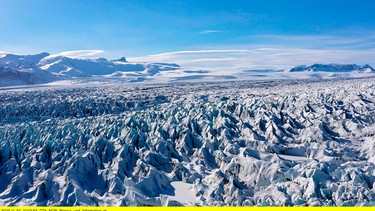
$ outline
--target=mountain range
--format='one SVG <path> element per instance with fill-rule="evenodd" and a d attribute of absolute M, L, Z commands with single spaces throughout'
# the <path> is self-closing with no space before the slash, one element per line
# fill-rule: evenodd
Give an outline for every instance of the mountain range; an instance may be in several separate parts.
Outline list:
<path fill-rule="evenodd" d="M 43 52 L 43 53 L 32 55 L 19 55 L 4 53 L 0 53 L 0 86 L 6 86 L 51 83 L 49 82 L 83 79 L 116 79 L 125 82 L 143 82 L 141 81 L 156 82 L 191 81 L 224 80 L 255 79 L 294 78 L 301 78 L 301 72 L 303 78 L 344 77 L 358 77 L 357 73 L 363 73 L 370 74 L 375 73 L 375 71 L 370 65 L 342 64 L 314 64 L 309 66 L 303 65 L 297 66 L 281 72 L 278 70 L 255 70 L 257 71 L 248 70 L 238 73 L 229 73 L 226 75 L 218 74 L 212 71 L 200 70 L 194 70 L 180 66 L 174 63 L 148 63 L 144 62 L 138 63 L 132 63 L 127 61 L 125 57 L 119 59 L 111 60 L 104 58 L 91 59 L 83 58 L 73 58 L 60 55 L 53 55 Z"/>
<path fill-rule="evenodd" d="M 371 66 L 367 64 L 363 65 L 349 64 L 314 64 L 309 66 L 303 65 L 297 66 L 293 68 L 290 69 L 289 72 L 305 72 L 303 71 L 312 72 L 357 72 L 362 73 L 360 72 L 370 73 L 374 73 L 375 71 L 372 66 Z"/>

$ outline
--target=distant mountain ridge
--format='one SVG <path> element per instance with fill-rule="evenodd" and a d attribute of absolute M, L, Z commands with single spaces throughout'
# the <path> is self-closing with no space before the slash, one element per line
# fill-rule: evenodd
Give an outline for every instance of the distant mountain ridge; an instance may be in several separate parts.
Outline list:
<path fill-rule="evenodd" d="M 367 64 L 363 65 L 349 64 L 314 64 L 309 66 L 303 65 L 297 66 L 293 68 L 290 69 L 289 72 L 306 72 L 304 71 L 311 72 L 358 72 L 371 73 L 375 73 L 375 71 L 373 67 Z"/>
<path fill-rule="evenodd" d="M 61 76 L 53 74 L 49 71 L 45 71 L 41 69 L 38 65 L 38 61 L 45 57 L 50 55 L 47 53 L 40 53 L 42 54 L 30 55 L 23 55 L 23 56 L 11 54 L 0 54 L 0 86 L 22 85 L 25 84 L 37 84 L 46 83 L 54 81 L 64 79 Z"/>
<path fill-rule="evenodd" d="M 173 71 L 181 69 L 179 65 L 171 63 L 131 63 L 127 62 L 125 57 L 115 60 L 108 60 L 104 58 L 92 59 L 74 58 L 57 55 L 51 55 L 48 53 L 42 53 L 34 55 L 24 55 L 6 54 L 0 54 L 0 86 L 14 85 L 47 83 L 52 81 L 68 79 L 79 77 L 89 77 L 97 75 L 107 75 L 115 77 L 131 77 L 132 80 L 140 81 L 145 80 L 146 77 L 153 76 L 163 71 Z"/>
<path fill-rule="evenodd" d="M 294 67 L 286 71 L 280 70 L 264 69 L 244 70 L 241 72 L 233 72 L 229 71 L 224 74 L 220 71 L 183 68 L 177 64 L 173 63 L 148 63 L 144 62 L 132 63 L 127 61 L 125 57 L 119 59 L 111 60 L 104 58 L 91 59 L 87 58 L 74 58 L 61 55 L 52 55 L 43 51 L 43 53 L 32 55 L 19 55 L 4 53 L 0 53 L 0 86 L 28 85 L 33 84 L 42 84 L 64 80 L 69 80 L 71 84 L 77 79 L 83 83 L 90 81 L 115 80 L 119 82 L 141 82 L 145 81 L 152 82 L 200 81 L 235 80 L 254 80 L 259 79 L 263 80 L 268 79 L 270 80 L 284 78 L 290 79 L 313 78 L 328 78 L 361 77 L 371 76 L 375 72 L 374 68 L 369 65 L 345 64 L 324 64 L 302 65 Z"/>

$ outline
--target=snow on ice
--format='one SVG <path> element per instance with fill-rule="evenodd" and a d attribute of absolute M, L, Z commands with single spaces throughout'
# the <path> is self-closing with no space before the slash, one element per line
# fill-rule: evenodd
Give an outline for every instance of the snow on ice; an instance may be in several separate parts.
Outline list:
<path fill-rule="evenodd" d="M 212 83 L 132 84 L 92 86 L 66 86 L 11 89 L 0 89 L 0 204 L 5 205 L 288 205 L 375 205 L 375 141 L 375 82 L 373 78 L 360 79 L 245 81 Z"/>

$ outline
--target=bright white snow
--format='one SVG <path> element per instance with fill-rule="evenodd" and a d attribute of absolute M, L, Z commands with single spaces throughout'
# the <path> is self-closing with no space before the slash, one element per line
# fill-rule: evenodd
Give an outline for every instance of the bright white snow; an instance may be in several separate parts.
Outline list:
<path fill-rule="evenodd" d="M 174 181 L 176 182 L 171 182 L 171 185 L 174 187 L 175 191 L 174 196 L 170 196 L 170 199 L 177 201 L 184 205 L 193 205 L 197 203 L 197 200 L 195 194 L 193 185 L 191 184 L 186 183 L 178 181 Z"/>

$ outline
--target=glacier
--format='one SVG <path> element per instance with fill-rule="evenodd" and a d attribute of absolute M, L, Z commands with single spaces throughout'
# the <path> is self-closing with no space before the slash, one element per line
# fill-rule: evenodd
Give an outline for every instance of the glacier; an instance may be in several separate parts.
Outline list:
<path fill-rule="evenodd" d="M 90 85 L 4 88 L 0 90 L 0 205 L 50 205 L 175 206 L 179 205 L 284 206 L 347 206 L 375 206 L 375 200 L 375 82 L 374 78 L 357 79 L 281 80 L 178 83 L 156 84 L 133 83 Z"/>

